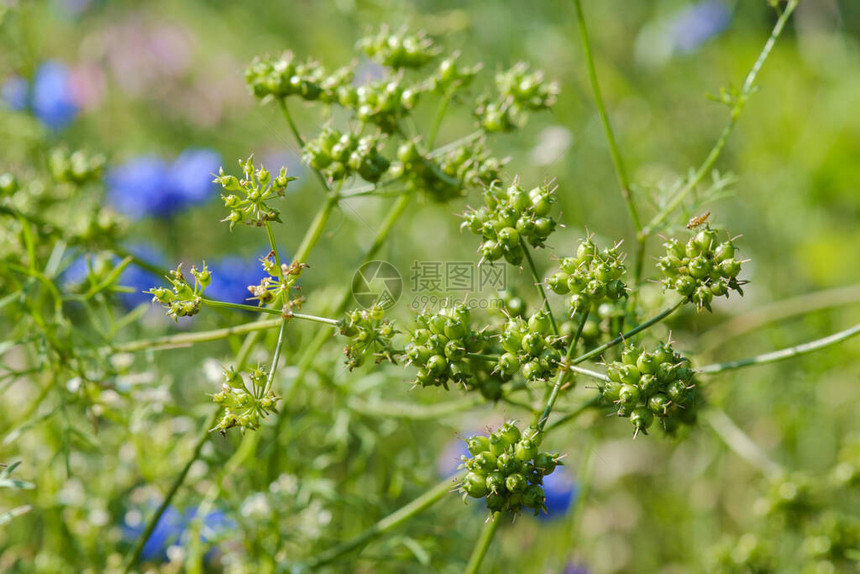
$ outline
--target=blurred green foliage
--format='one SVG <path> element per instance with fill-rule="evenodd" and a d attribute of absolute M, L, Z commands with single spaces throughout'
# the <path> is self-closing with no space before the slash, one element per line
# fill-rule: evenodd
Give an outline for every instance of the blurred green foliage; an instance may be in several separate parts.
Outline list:
<path fill-rule="evenodd" d="M 290 185 L 275 233 L 288 254 L 296 249 L 323 195 L 275 105 L 258 106 L 244 86 L 243 71 L 254 56 L 292 51 L 334 67 L 353 60 L 355 40 L 381 23 L 425 30 L 469 64 L 481 61 L 489 73 L 523 59 L 542 69 L 562 87 L 552 114 L 534 115 L 525 131 L 496 141 L 497 155 L 512 157 L 505 173 L 533 183 L 556 177 L 563 229 L 553 236 L 549 258 L 565 254 L 589 229 L 605 244 L 620 238 L 636 244 L 594 104 L 571 3 L 427 2 L 366 1 L 296 2 L 15 0 L 0 5 L 0 79 L 32 78 L 43 62 L 54 59 L 74 69 L 81 111 L 68 127 L 50 131 L 30 114 L 0 107 L 0 169 L 29 177 L 46 170 L 49 149 L 59 146 L 107 155 L 109 167 L 145 154 L 172 159 L 191 146 L 215 149 L 229 172 L 250 152 L 267 162 L 284 162 L 299 180 Z M 772 55 L 717 167 L 736 178 L 719 200 L 708 204 L 712 220 L 742 235 L 747 296 L 715 305 L 714 316 L 687 309 L 656 331 L 671 334 L 698 365 L 739 358 L 811 340 L 860 322 L 856 293 L 836 306 L 793 316 L 751 331 L 730 319 L 769 309 L 773 302 L 860 281 L 860 114 L 860 8 L 852 1 L 804 1 Z M 345 371 L 339 342 L 326 345 L 314 361 L 306 383 L 282 408 L 283 415 L 249 440 L 236 435 L 208 440 L 173 503 L 178 508 L 220 509 L 233 523 L 196 549 L 192 540 L 167 562 L 142 565 L 144 571 L 277 571 L 356 535 L 438 482 L 437 461 L 456 437 L 524 415 L 510 405 L 484 406 L 464 414 L 434 415 L 433 406 L 456 398 L 439 390 L 410 390 L 401 366 Z M 219 390 L 219 364 L 234 360 L 241 337 L 185 348 L 108 356 L 89 345 L 104 364 L 90 382 L 41 376 L 42 357 L 0 341 L 0 462 L 21 461 L 14 474 L 36 489 L 0 489 L 0 513 L 26 504 L 33 510 L 0 526 L 0 572 L 118 572 L 131 546 L 122 524 L 138 524 L 159 503 L 193 452 L 213 408 L 205 394 Z M 487 572 L 559 572 L 576 563 L 594 572 L 732 571 L 711 560 L 710 548 L 728 545 L 731 564 L 740 536 L 753 531 L 773 545 L 775 572 L 823 572 L 792 525 L 775 525 L 751 510 L 776 480 L 734 453 L 706 423 L 679 440 L 654 437 L 630 441 L 629 425 L 607 424 L 602 412 L 590 412 L 549 436 L 545 447 L 568 454 L 567 466 L 580 485 L 581 499 L 565 518 L 544 522 L 525 517 L 503 524 L 484 566 Z M 701 163 L 726 120 L 727 108 L 705 97 L 743 81 L 777 17 L 766 1 L 725 2 L 731 16 L 726 31 L 686 52 L 667 46 L 672 21 L 690 2 L 585 1 L 598 73 L 613 126 L 646 220 L 658 210 L 645 201 Z M 859 464 L 860 400 L 858 346 L 851 342 L 787 362 L 736 371 L 711 379 L 703 390 L 711 404 L 723 410 L 783 469 L 824 485 L 839 463 Z M 452 494 L 430 510 L 332 567 L 333 571 L 462 572 L 486 515 Z M 168 265 L 233 255 L 254 259 L 267 247 L 260 230 L 215 224 L 225 215 L 213 191 L 212 201 L 168 218 L 128 222 L 120 247 L 143 241 L 157 246 Z M 332 216 L 301 282 L 309 312 L 328 316 L 393 200 L 370 198 L 348 203 Z M 480 201 L 476 195 L 443 206 L 421 199 L 405 216 L 380 256 L 406 272 L 413 261 L 472 261 L 476 244 L 450 215 Z M 103 316 L 124 323 L 111 337 L 124 341 L 243 323 L 251 317 L 216 311 L 180 326 L 143 306 L 125 316 L 110 293 L 94 319 L 88 306 L 66 308 L 73 327 L 86 331 Z M 288 331 L 284 364 L 293 365 L 320 327 L 295 323 Z M 442 143 L 463 136 L 471 110 L 454 108 L 439 133 Z M 300 130 L 309 137 L 322 127 L 314 108 L 293 109 Z M 531 276 L 509 271 L 508 283 L 536 309 Z M 820 504 L 859 517 L 860 499 L 840 494 Z M 571 410 L 592 391 L 580 387 L 559 406 Z M 656 238 L 649 244 L 646 271 L 661 249 Z M 287 387 L 297 368 L 283 367 L 279 386 Z M 424 129 L 432 123 L 432 105 L 417 118 Z M 91 214 L 68 209 L 69 226 Z M 10 312 L 0 322 L 11 333 L 17 317 Z M 123 251 L 107 240 L 91 250 Z M 5 216 L 3 234 L 12 233 L 15 221 Z M 410 319 L 402 302 L 393 317 Z M 679 215 L 676 229 L 698 212 Z M 0 284 L 0 303 L 13 292 Z M 269 360 L 263 350 L 251 362 Z"/>

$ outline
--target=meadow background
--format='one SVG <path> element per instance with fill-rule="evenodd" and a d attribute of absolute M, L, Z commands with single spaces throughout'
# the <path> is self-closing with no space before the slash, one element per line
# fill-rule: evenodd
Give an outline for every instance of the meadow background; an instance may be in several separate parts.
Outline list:
<path fill-rule="evenodd" d="M 423 30 L 488 73 L 524 60 L 559 82 L 562 95 L 550 114 L 533 114 L 526 129 L 494 141 L 499 155 L 512 157 L 504 172 L 535 183 L 556 177 L 564 229 L 553 236 L 551 256 L 571 250 L 588 229 L 604 240 L 633 239 L 587 76 L 573 7 L 567 2 L 299 2 L 8 0 L 0 3 L 0 172 L 39 173 L 56 146 L 106 156 L 103 203 L 125 218 L 112 253 L 131 252 L 165 269 L 181 261 L 211 263 L 222 298 L 238 301 L 268 248 L 260 231 L 244 227 L 230 233 L 210 174 L 253 153 L 270 168 L 286 165 L 297 179 L 282 202 L 278 240 L 287 253 L 296 248 L 323 196 L 276 106 L 261 106 L 246 90 L 242 72 L 254 56 L 290 51 L 335 67 L 356 59 L 355 40 L 383 23 Z M 736 233 L 747 264 L 745 297 L 718 303 L 713 314 L 686 310 L 663 326 L 698 363 L 732 360 L 814 339 L 860 323 L 860 4 L 847 0 L 805 0 L 775 49 L 717 167 L 730 182 L 707 207 L 713 220 Z M 144 571 L 276 572 L 347 539 L 411 500 L 456 468 L 460 437 L 521 415 L 510 405 L 486 406 L 453 415 L 432 415 L 432 405 L 454 398 L 434 389 L 410 389 L 403 367 L 346 371 L 335 340 L 321 351 L 303 389 L 283 406 L 282 423 L 265 425 L 249 453 L 238 433 L 210 438 L 144 553 Z M 11 475 L 27 483 L 0 490 L 0 512 L 29 504 L 29 512 L 0 525 L 0 572 L 118 572 L 142 525 L 188 460 L 214 407 L 206 394 L 218 390 L 218 366 L 235 356 L 240 339 L 172 350 L 112 356 L 112 372 L 97 384 L 84 384 L 41 360 L 38 345 L 22 349 L 22 320 L 11 304 L 12 283 L 0 284 L 0 331 L 11 335 L 0 343 L 0 463 L 22 462 Z M 504 524 L 484 566 L 487 572 L 683 572 L 716 570 L 709 549 L 729 545 L 761 523 L 751 508 L 769 489 L 761 470 L 739 456 L 705 423 L 679 441 L 654 434 L 631 441 L 629 426 L 595 411 L 547 439 L 548 448 L 568 454 L 549 517 Z M 762 1 L 585 1 L 598 75 L 623 156 L 640 197 L 654 196 L 703 160 L 727 119 L 727 107 L 706 97 L 742 81 L 777 19 L 773 7 Z M 707 399 L 731 417 L 781 468 L 816 480 L 850 458 L 860 464 L 860 366 L 856 341 L 792 361 L 737 371 L 707 381 Z M 403 527 L 329 567 L 334 571 L 459 572 L 464 566 L 487 512 L 453 494 Z M 310 309 L 324 315 L 335 292 L 347 285 L 392 199 L 363 198 L 336 212 L 312 255 L 302 285 Z M 476 195 L 442 205 L 420 199 L 406 215 L 380 256 L 408 275 L 412 261 L 474 261 L 476 242 L 452 215 L 480 201 Z M 105 299 L 119 341 L 242 323 L 254 316 L 215 311 L 177 325 L 139 293 L 159 278 L 132 265 L 120 281 L 135 290 Z M 748 323 L 783 300 L 823 291 L 827 307 L 747 330 Z M 85 247 L 68 248 L 55 264 L 56 283 L 72 292 L 86 275 Z M 468 109 L 453 109 L 438 137 L 442 143 L 467 134 L 473 121 Z M 283 354 L 289 366 L 315 333 L 315 325 L 295 325 Z M 802 541 L 778 549 L 778 572 L 813 571 L 813 562 L 792 557 Z M 303 134 L 321 129 L 318 111 L 299 105 L 292 110 Z M 509 270 L 508 286 L 535 305 L 530 278 Z M 15 258 L 14 222 L 4 217 L 0 258 Z M 58 208 L 73 226 L 89 213 L 70 196 Z M 412 404 L 419 415 L 411 417 L 379 407 L 389 401 Z M 840 500 L 841 509 L 858 517 L 857 497 Z M 283 367 L 277 385 L 287 389 L 296 368 Z M 84 311 L 70 303 L 65 312 L 72 322 L 84 321 Z M 372 63 L 358 59 L 359 77 L 379 73 Z M 405 297 L 392 313 L 402 321 L 411 317 Z M 417 119 L 429 125 L 434 107 L 427 106 Z M 797 541 L 780 529 L 764 536 Z M 589 391 L 578 388 L 567 407 Z"/>

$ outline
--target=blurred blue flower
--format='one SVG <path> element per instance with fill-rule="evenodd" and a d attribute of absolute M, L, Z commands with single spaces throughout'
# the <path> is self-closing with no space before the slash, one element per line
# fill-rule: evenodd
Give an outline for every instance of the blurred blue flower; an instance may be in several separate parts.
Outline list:
<path fill-rule="evenodd" d="M 211 198 L 216 187 L 213 180 L 221 165 L 221 156 L 213 150 L 201 148 L 188 148 L 174 161 L 170 169 L 170 180 L 174 187 L 174 193 L 187 204 L 203 203 Z"/>
<path fill-rule="evenodd" d="M 133 292 L 123 292 L 118 294 L 120 301 L 124 307 L 131 309 L 141 304 L 150 302 L 152 296 L 143 292 L 153 287 L 166 284 L 164 278 L 131 263 L 123 270 L 118 279 L 118 285 L 133 288 Z M 89 273 L 86 255 L 80 255 L 70 263 L 68 267 L 63 271 L 60 278 L 64 289 L 71 289 L 85 282 Z M 163 257 L 154 247 L 144 244 L 137 244 L 128 248 L 129 252 L 142 260 L 155 265 L 163 265 Z M 122 259 L 114 255 L 110 260 L 112 265 L 118 265 Z"/>
<path fill-rule="evenodd" d="M 131 263 L 125 269 L 118 279 L 121 286 L 134 288 L 133 292 L 119 294 L 120 300 L 125 307 L 131 309 L 145 303 L 151 303 L 152 296 L 143 292 L 155 286 L 166 286 L 165 278 Z M 136 257 L 150 264 L 164 267 L 164 256 L 152 246 L 147 244 L 136 244 L 129 247 L 128 251 Z"/>
<path fill-rule="evenodd" d="M 590 574 L 587 568 L 577 563 L 571 562 L 566 565 L 563 574 Z"/>
<path fill-rule="evenodd" d="M 29 85 L 26 79 L 19 76 L 14 75 L 7 78 L 0 90 L 0 98 L 10 109 L 18 111 L 23 110 L 27 107 L 29 91 Z"/>
<path fill-rule="evenodd" d="M 143 546 L 141 560 L 147 562 L 165 562 L 168 558 L 168 549 L 172 546 L 184 546 L 188 544 L 189 529 L 196 516 L 196 508 L 183 513 L 169 505 L 159 519 L 152 533 Z M 220 510 L 216 509 L 206 515 L 203 521 L 200 538 L 205 543 L 210 543 L 235 527 L 235 522 L 231 520 Z M 122 528 L 124 539 L 129 542 L 135 542 L 143 535 L 146 524 L 144 519 L 129 525 L 127 516 Z M 211 552 L 206 555 L 211 556 Z"/>
<path fill-rule="evenodd" d="M 567 470 L 562 466 L 558 466 L 552 474 L 544 477 L 543 483 L 546 499 L 547 514 L 540 514 L 539 517 L 543 520 L 550 520 L 564 516 L 570 509 L 575 501 L 578 490 L 574 481 Z"/>
<path fill-rule="evenodd" d="M 465 441 L 461 439 L 457 439 L 449 442 L 448 444 L 437 457 L 436 466 L 438 475 L 443 478 L 453 476 L 458 472 L 458 468 L 462 463 L 461 456 L 471 457 Z M 465 435 L 470 437 L 472 433 Z"/>
<path fill-rule="evenodd" d="M 211 282 L 205 293 L 207 298 L 234 303 L 256 305 L 256 301 L 247 301 L 251 295 L 248 290 L 248 286 L 258 284 L 265 274 L 257 258 L 244 258 L 236 256 L 230 256 L 218 261 L 207 263 L 211 273 Z M 288 262 L 288 259 L 282 259 L 282 262 Z"/>
<path fill-rule="evenodd" d="M 110 170 L 106 178 L 108 190 L 108 200 L 118 211 L 132 218 L 139 218 L 148 216 L 168 217 L 189 206 L 205 202 L 215 195 L 212 180 L 220 165 L 220 156 L 213 150 L 188 148 L 170 166 L 158 157 L 146 156 L 135 158 Z"/>
<path fill-rule="evenodd" d="M 731 12 L 728 6 L 721 0 L 705 0 L 693 4 L 680 11 L 675 17 L 671 25 L 671 29 L 674 47 L 677 52 L 688 53 L 696 50 L 699 46 L 723 32 L 729 25 L 731 18 Z"/>
<path fill-rule="evenodd" d="M 71 74 L 67 67 L 55 61 L 46 61 L 37 70 L 33 81 L 32 94 L 32 107 L 34 115 L 49 129 L 58 130 L 69 124 L 77 115 L 79 108 L 74 98 L 71 86 Z"/>

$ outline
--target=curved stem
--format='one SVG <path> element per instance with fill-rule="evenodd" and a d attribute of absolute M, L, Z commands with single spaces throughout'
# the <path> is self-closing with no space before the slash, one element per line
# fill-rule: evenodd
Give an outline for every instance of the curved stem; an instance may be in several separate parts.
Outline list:
<path fill-rule="evenodd" d="M 217 419 L 217 410 L 208 422 L 192 453 L 192 455 L 180 473 L 173 482 L 164 499 L 154 514 L 150 519 L 144 531 L 136 543 L 133 551 L 126 564 L 124 571 L 125 574 L 129 574 L 139 561 L 145 544 L 154 531 L 157 524 L 164 512 L 168 508 L 179 489 L 183 483 L 191 467 L 200 456 L 203 447 L 209 437 L 209 430 L 215 423 Z"/>
<path fill-rule="evenodd" d="M 240 335 L 269 329 L 277 327 L 281 324 L 282 319 L 271 319 L 263 321 L 255 321 L 238 326 L 193 333 L 183 333 L 155 338 L 128 342 L 116 345 L 111 348 L 115 353 L 134 352 L 145 350 L 164 350 L 174 348 L 186 347 L 195 343 L 213 341 L 227 338 L 233 335 Z"/>
<path fill-rule="evenodd" d="M 280 358 L 284 335 L 286 330 L 287 321 L 285 318 L 281 323 L 272 363 L 260 398 L 264 397 L 272 387 L 272 384 L 279 364 Z"/>
<path fill-rule="evenodd" d="M 543 286 L 542 280 L 538 272 L 530 251 L 528 246 L 524 239 L 520 236 L 520 243 L 524 252 L 536 286 L 541 296 L 544 307 L 550 319 L 553 332 L 554 335 L 559 336 L 559 331 Z"/>
<path fill-rule="evenodd" d="M 560 368 L 554 384 L 546 400 L 545 407 L 538 422 L 538 429 L 542 432 L 559 395 L 568 371 L 568 369 Z M 564 362 L 567 362 L 576 347 L 587 320 L 589 312 L 584 312 L 576 333 L 569 346 L 565 355 Z"/>
<path fill-rule="evenodd" d="M 702 354 L 707 354 L 728 341 L 751 332 L 772 323 L 817 311 L 860 303 L 860 284 L 824 290 L 778 301 L 730 319 L 704 334 L 701 339 Z"/>
<path fill-rule="evenodd" d="M 642 229 L 640 218 L 632 195 L 632 191 L 627 174 L 613 131 L 604 103 L 597 76 L 583 11 L 581 5 L 581 0 L 573 0 L 578 19 L 580 33 L 590 81 L 601 121 L 604 129 L 617 176 L 623 196 L 636 232 L 639 233 Z"/>
<path fill-rule="evenodd" d="M 569 364 L 576 365 L 601 354 L 606 350 L 619 344 L 639 333 L 647 329 L 663 320 L 684 304 L 687 300 L 685 298 L 680 300 L 671 307 L 663 311 L 657 315 L 606 343 L 574 359 Z"/>
<path fill-rule="evenodd" d="M 606 382 L 610 381 L 609 377 L 601 373 L 590 370 L 573 365 L 569 365 L 567 369 L 574 372 L 588 376 L 592 378 Z"/>
<path fill-rule="evenodd" d="M 722 131 L 716 143 L 700 167 L 680 190 L 671 198 L 663 209 L 655 215 L 642 230 L 640 235 L 647 237 L 681 204 L 686 197 L 703 179 L 713 168 L 728 140 L 749 97 L 754 91 L 754 84 L 757 76 L 783 30 L 785 25 L 797 6 L 799 0 L 789 0 L 785 9 L 778 19 L 768 39 L 754 64 L 747 75 L 744 82 L 740 93 L 736 95 L 730 113 L 729 121 Z"/>
<path fill-rule="evenodd" d="M 705 374 L 713 374 L 735 369 L 756 365 L 772 363 L 811 353 L 860 335 L 860 323 L 850 328 L 826 337 L 802 344 L 740 360 L 709 365 L 699 368 L 697 372 Z"/>
<path fill-rule="evenodd" d="M 379 521 L 359 535 L 320 554 L 307 563 L 300 566 L 299 571 L 303 568 L 314 569 L 329 563 L 344 555 L 365 545 L 372 540 L 404 523 L 411 518 L 422 512 L 440 500 L 451 490 L 453 480 L 449 478 L 440 482 L 417 498 Z"/>
<path fill-rule="evenodd" d="M 770 477 L 776 476 L 782 472 L 782 467 L 771 459 L 767 455 L 750 437 L 731 420 L 725 412 L 717 408 L 712 407 L 705 411 L 705 417 L 708 423 L 724 443 L 742 458 L 760 470 L 765 476 Z"/>
<path fill-rule="evenodd" d="M 465 574 L 475 574 L 478 572 L 495 534 L 502 520 L 502 516 L 500 512 L 494 512 L 485 525 L 481 535 L 475 547 L 465 570 Z"/>

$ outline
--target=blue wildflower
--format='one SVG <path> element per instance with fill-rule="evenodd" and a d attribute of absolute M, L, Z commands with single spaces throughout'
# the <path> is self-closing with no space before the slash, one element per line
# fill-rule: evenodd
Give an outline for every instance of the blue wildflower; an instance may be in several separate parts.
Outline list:
<path fill-rule="evenodd" d="M 168 559 L 167 551 L 172 546 L 184 546 L 188 544 L 189 530 L 196 515 L 196 508 L 183 513 L 172 506 L 168 506 L 157 522 L 153 531 L 144 544 L 141 555 L 141 560 L 145 562 L 164 562 Z M 235 528 L 235 523 L 226 516 L 223 511 L 216 509 L 206 515 L 204 519 L 200 535 L 200 539 L 203 543 L 210 544 L 227 532 Z M 146 524 L 142 521 L 132 524 L 128 524 L 128 516 L 122 528 L 124 538 L 129 542 L 133 542 L 143 535 Z"/>
<path fill-rule="evenodd" d="M 221 166 L 221 158 L 219 154 L 212 150 L 201 148 L 188 148 L 174 161 L 170 169 L 169 178 L 173 186 L 173 193 L 187 205 L 206 202 L 213 197 L 216 186 L 212 181 Z"/>
<path fill-rule="evenodd" d="M 540 518 L 548 520 L 563 516 L 569 511 L 576 499 L 577 489 L 575 482 L 570 475 L 565 469 L 565 467 L 558 466 L 553 473 L 544 477 L 543 484 L 546 497 L 546 502 L 547 514 L 539 514 Z"/>
<path fill-rule="evenodd" d="M 14 75 L 7 78 L 0 90 L 0 99 L 7 105 L 9 109 L 18 111 L 26 109 L 28 103 L 29 85 L 26 79 L 19 76 Z"/>
<path fill-rule="evenodd" d="M 79 107 L 74 98 L 71 87 L 71 74 L 67 67 L 55 61 L 45 61 L 36 72 L 33 82 L 32 91 L 32 109 L 35 116 L 49 129 L 58 130 L 69 124 L 77 115 Z"/>
<path fill-rule="evenodd" d="M 256 301 L 247 301 L 251 296 L 248 290 L 248 286 L 258 284 L 265 274 L 258 259 L 246 258 L 235 256 L 230 256 L 218 261 L 207 263 L 211 273 L 211 282 L 205 293 L 206 298 L 240 304 L 256 304 Z M 284 263 L 289 261 L 281 259 Z"/>
<path fill-rule="evenodd" d="M 119 212 L 133 218 L 139 218 L 148 216 L 169 217 L 191 205 L 202 203 L 214 196 L 212 179 L 220 164 L 220 156 L 212 150 L 190 148 L 185 151 L 170 165 L 159 158 L 150 156 L 138 157 L 114 168 L 107 174 L 108 200 Z"/>
<path fill-rule="evenodd" d="M 690 5 L 678 13 L 671 24 L 673 43 L 675 50 L 682 53 L 688 53 L 694 51 L 703 44 L 723 32 L 729 25 L 731 18 L 731 12 L 726 4 L 720 0 L 705 0 Z"/>
<path fill-rule="evenodd" d="M 131 309 L 141 304 L 151 302 L 151 296 L 143 292 L 154 286 L 165 284 L 164 278 L 131 263 L 123 271 L 120 275 L 117 282 L 120 286 L 133 288 L 133 292 L 122 292 L 118 294 L 120 301 L 124 307 Z M 60 279 L 64 289 L 73 289 L 86 281 L 89 271 L 86 255 L 80 255 L 70 263 L 68 267 L 63 271 Z M 163 264 L 163 256 L 150 245 L 140 244 L 131 247 L 129 251 L 146 262 L 159 265 Z M 109 259 L 112 266 L 119 265 L 121 258 L 114 256 Z"/>

